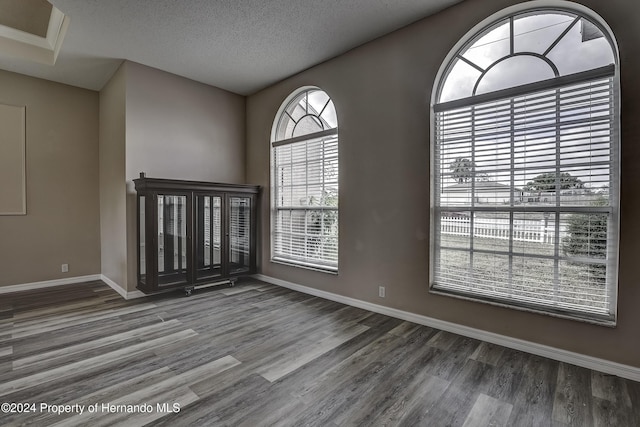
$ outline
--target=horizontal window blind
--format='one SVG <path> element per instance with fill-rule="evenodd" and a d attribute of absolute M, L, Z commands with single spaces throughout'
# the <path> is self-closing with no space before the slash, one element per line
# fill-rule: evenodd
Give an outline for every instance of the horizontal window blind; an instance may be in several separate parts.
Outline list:
<path fill-rule="evenodd" d="M 617 267 L 617 193 L 618 165 L 613 76 L 591 78 L 583 73 L 573 79 L 564 77 L 562 86 L 539 87 L 534 93 L 523 93 L 516 88 L 491 101 L 474 103 L 474 98 L 469 98 L 465 105 L 435 106 L 434 187 L 434 209 L 435 251 L 432 289 L 452 294 L 597 321 L 611 322 L 615 315 L 615 271 Z"/>
<path fill-rule="evenodd" d="M 338 262 L 338 144 L 337 129 L 327 132 L 322 132 L 320 137 L 310 135 L 305 139 L 297 138 L 291 142 L 283 141 L 273 144 L 274 215 L 273 222 L 272 242 L 273 260 L 288 262 L 329 270 L 337 270 Z"/>
<path fill-rule="evenodd" d="M 229 225 L 230 231 L 229 237 L 230 257 L 232 262 L 237 263 L 245 261 L 247 265 L 250 252 L 250 244 L 251 226 L 250 219 L 251 199 L 239 197 L 230 197 Z"/>

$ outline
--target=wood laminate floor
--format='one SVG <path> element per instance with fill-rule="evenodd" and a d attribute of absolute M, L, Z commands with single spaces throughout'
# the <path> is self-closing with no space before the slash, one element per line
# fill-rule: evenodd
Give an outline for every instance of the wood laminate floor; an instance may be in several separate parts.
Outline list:
<path fill-rule="evenodd" d="M 14 404 L 0 412 L 0 425 L 85 426 L 115 425 L 198 426 L 510 426 L 640 426 L 640 383 L 623 379 L 362 310 L 248 279 L 235 287 L 202 290 L 187 298 L 176 292 L 127 302 L 100 281 L 0 296 L 0 402 Z"/>

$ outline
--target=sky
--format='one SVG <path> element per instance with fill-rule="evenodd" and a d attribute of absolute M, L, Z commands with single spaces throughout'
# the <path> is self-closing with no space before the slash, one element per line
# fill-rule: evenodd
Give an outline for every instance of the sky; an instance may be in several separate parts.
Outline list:
<path fill-rule="evenodd" d="M 552 13 L 535 15 L 523 15 L 514 20 L 514 53 L 519 55 L 503 60 L 495 65 L 483 76 L 478 85 L 477 94 L 488 92 L 555 77 L 552 67 L 542 59 L 527 54 L 543 54 L 569 26 L 575 20 L 575 15 Z M 579 20 L 545 57 L 557 67 L 560 75 L 567 75 L 615 63 L 613 51 L 606 37 L 600 37 L 583 42 L 582 38 L 583 20 Z M 485 71 L 495 62 L 509 55 L 511 47 L 510 35 L 510 23 L 508 19 L 498 23 L 496 27 L 487 32 L 462 50 L 459 54 Z M 481 75 L 481 71 L 464 61 L 457 58 L 446 79 L 439 98 L 439 103 L 472 96 L 474 87 Z"/>

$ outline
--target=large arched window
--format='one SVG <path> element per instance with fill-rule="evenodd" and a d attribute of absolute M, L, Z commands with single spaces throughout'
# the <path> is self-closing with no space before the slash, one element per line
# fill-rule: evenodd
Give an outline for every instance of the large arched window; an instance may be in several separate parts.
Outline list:
<path fill-rule="evenodd" d="M 283 104 L 274 122 L 271 141 L 272 149 L 272 260 L 312 268 L 337 272 L 338 264 L 338 131 L 337 116 L 333 102 L 325 92 L 317 88 L 306 87 L 294 92 Z"/>
<path fill-rule="evenodd" d="M 601 323 L 615 323 L 618 251 L 619 114 L 618 103 L 618 61 L 615 40 L 603 21 L 584 7 L 568 8 L 538 8 L 504 14 L 480 30 L 471 34 L 449 55 L 436 82 L 433 102 L 434 134 L 432 149 L 433 228 L 431 290 L 440 293 Z"/>

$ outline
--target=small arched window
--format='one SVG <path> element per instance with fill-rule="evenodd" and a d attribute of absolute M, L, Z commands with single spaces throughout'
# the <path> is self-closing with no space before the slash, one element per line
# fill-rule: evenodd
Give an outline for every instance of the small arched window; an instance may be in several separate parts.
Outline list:
<path fill-rule="evenodd" d="M 536 8 L 505 15 L 466 37 L 449 56 L 434 89 L 434 138 L 432 147 L 433 191 L 432 291 L 504 305 L 603 323 L 615 323 L 617 278 L 619 153 L 618 64 L 615 41 L 603 21 L 584 7 L 569 8 Z"/>
<path fill-rule="evenodd" d="M 317 88 L 306 87 L 294 92 L 282 105 L 275 119 L 272 132 L 272 228 L 271 241 L 273 261 L 329 271 L 338 271 L 338 124 L 334 103 L 325 92 Z"/>

